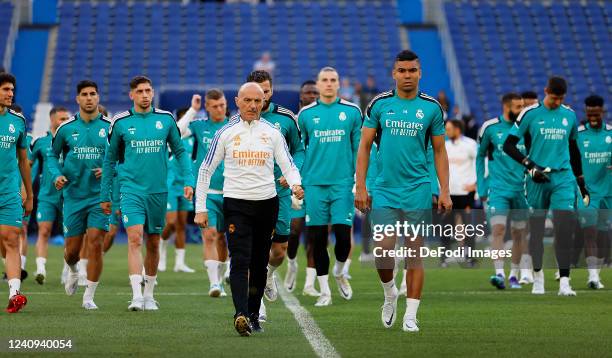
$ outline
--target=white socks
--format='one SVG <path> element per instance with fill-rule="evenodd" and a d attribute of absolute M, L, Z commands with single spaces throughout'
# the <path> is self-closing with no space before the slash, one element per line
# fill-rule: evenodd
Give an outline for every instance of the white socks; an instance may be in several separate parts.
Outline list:
<path fill-rule="evenodd" d="M 598 268 L 599 260 L 597 257 L 593 256 L 588 256 L 590 257 L 586 257 L 586 262 L 588 270 L 589 276 L 589 281 L 599 281 L 598 274 Z"/>
<path fill-rule="evenodd" d="M 143 276 L 138 274 L 134 274 L 129 276 L 130 281 L 133 292 L 133 300 L 135 299 L 139 299 L 143 298 L 142 289 L 141 285 L 143 278 Z"/>
<path fill-rule="evenodd" d="M 520 264 L 517 264 L 511 263 L 511 268 L 510 277 L 514 277 L 518 278 L 519 274 L 520 266 Z"/>
<path fill-rule="evenodd" d="M 155 285 L 156 277 L 157 276 L 152 276 L 144 275 L 144 283 L 145 281 L 144 288 L 143 297 L 146 298 L 153 298 L 153 293 Z"/>
<path fill-rule="evenodd" d="M 520 264 L 520 268 L 529 270 L 533 268 L 532 259 L 531 255 L 523 253 L 521 256 Z"/>
<path fill-rule="evenodd" d="M 349 271 L 352 260 L 349 258 L 348 258 L 345 263 L 344 268 L 342 272 L 342 273 L 344 276 L 348 276 L 349 275 Z"/>
<path fill-rule="evenodd" d="M 222 264 L 221 262 L 214 260 L 205 260 L 204 263 L 205 268 L 206 268 L 210 284 L 210 285 L 217 284 L 220 282 L 220 277 L 219 273 L 219 269 Z"/>
<path fill-rule="evenodd" d="M 229 266 L 226 262 L 216 261 L 218 266 L 218 278 L 217 282 L 222 282 L 225 274 Z"/>
<path fill-rule="evenodd" d="M 26 263 L 27 259 L 27 257 L 23 255 L 21 255 L 21 269 L 24 270 L 25 270 Z"/>
<path fill-rule="evenodd" d="M 497 268 L 495 269 L 495 273 L 496 275 L 500 275 L 500 274 L 504 277 L 505 277 L 505 273 L 503 267 L 501 268 Z"/>
<path fill-rule="evenodd" d="M 9 290 L 9 298 L 13 297 L 20 289 L 21 280 L 18 278 L 16 279 L 12 279 L 8 280 Z"/>
<path fill-rule="evenodd" d="M 296 259 L 292 259 L 288 258 L 288 266 L 294 269 L 296 269 L 298 266 L 298 264 Z"/>
<path fill-rule="evenodd" d="M 175 249 L 175 266 L 184 266 L 185 264 L 185 249 L 177 249 L 179 248 Z"/>
<path fill-rule="evenodd" d="M 67 264 L 66 262 L 64 263 L 68 266 L 70 273 L 78 273 L 79 271 L 77 266 L 78 264 L 79 263 L 75 264 L 71 264 L 73 265 Z"/>
<path fill-rule="evenodd" d="M 419 299 L 407 298 L 406 301 L 406 312 L 405 317 L 409 319 L 416 319 L 416 317 L 420 301 Z"/>
<path fill-rule="evenodd" d="M 87 282 L 85 290 L 83 297 L 83 303 L 89 302 L 93 302 L 94 297 L 96 289 L 98 285 L 98 282 L 93 282 L 89 280 L 87 280 Z"/>
<path fill-rule="evenodd" d="M 87 274 L 87 269 L 88 259 L 83 259 L 83 258 L 79 260 L 77 264 L 78 265 L 78 269 L 79 275 L 84 276 L 88 275 Z"/>
<path fill-rule="evenodd" d="M 336 261 L 334 265 L 333 271 L 333 275 L 337 277 L 343 275 L 344 268 L 346 264 L 346 262 L 344 262 Z"/>
<path fill-rule="evenodd" d="M 272 276 L 274 272 L 278 267 L 279 266 L 274 266 L 269 263 L 268 262 L 267 269 L 267 276 L 268 278 L 272 277 Z"/>
<path fill-rule="evenodd" d="M 324 295 L 331 296 L 331 292 L 329 286 L 328 275 L 324 275 L 320 276 L 317 276 L 318 281 L 319 283 L 321 295 Z"/>
<path fill-rule="evenodd" d="M 388 282 L 381 282 L 384 292 L 385 300 L 389 300 L 393 298 L 395 296 L 397 296 L 398 292 L 396 286 L 395 287 L 395 282 L 393 279 Z"/>
<path fill-rule="evenodd" d="M 39 273 L 45 273 L 46 271 L 46 267 L 45 267 L 47 259 L 43 257 L 37 257 L 36 260 L 36 265 L 37 267 L 36 272 Z"/>
<path fill-rule="evenodd" d="M 316 276 L 317 278 L 316 272 L 316 268 L 312 268 L 308 267 L 306 269 L 306 274 L 305 287 L 314 287 L 315 281 Z"/>

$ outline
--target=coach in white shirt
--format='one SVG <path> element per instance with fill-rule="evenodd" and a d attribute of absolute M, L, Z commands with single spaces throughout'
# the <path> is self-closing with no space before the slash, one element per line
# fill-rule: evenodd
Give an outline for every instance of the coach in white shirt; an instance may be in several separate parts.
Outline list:
<path fill-rule="evenodd" d="M 476 141 L 463 135 L 464 131 L 464 124 L 462 120 L 457 119 L 453 119 L 446 122 L 446 133 L 447 137 L 445 144 L 449 162 L 449 187 L 454 210 L 456 214 L 446 218 L 445 224 L 454 224 L 457 214 L 460 214 L 463 224 L 467 224 L 471 223 L 470 209 L 474 207 L 474 198 L 476 186 L 476 171 L 475 164 L 477 152 L 477 145 Z M 470 235 L 466 235 L 464 246 L 474 248 L 474 238 Z M 444 237 L 441 244 L 446 247 L 450 244 L 451 237 Z M 467 264 L 473 264 L 473 260 L 468 259 Z M 442 258 L 442 264 L 445 265 L 445 258 Z"/>
<path fill-rule="evenodd" d="M 239 334 L 247 337 L 253 331 L 262 331 L 258 318 L 260 305 L 265 286 L 271 239 L 278 215 L 279 205 L 274 178 L 274 163 L 277 163 L 297 199 L 302 199 L 304 195 L 299 172 L 293 162 L 281 133 L 270 123 L 259 117 L 264 103 L 264 94 L 258 83 L 248 82 L 240 88 L 236 102 L 241 115 L 235 117 L 216 134 L 206 157 L 200 168 L 196 192 L 196 210 L 195 223 L 204 228 L 209 224 L 206 206 L 206 197 L 211 177 L 220 162 L 224 160 L 224 202 L 223 207 L 229 252 L 231 257 L 230 282 L 235 309 L 234 325 Z"/>

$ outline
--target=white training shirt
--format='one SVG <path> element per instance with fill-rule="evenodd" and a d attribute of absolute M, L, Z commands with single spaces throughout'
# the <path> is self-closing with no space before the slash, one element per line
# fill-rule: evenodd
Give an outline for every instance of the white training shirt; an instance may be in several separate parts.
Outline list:
<path fill-rule="evenodd" d="M 254 120 L 250 122 L 245 121 L 236 115 L 232 120 L 218 131 L 212 142 L 208 153 L 200 168 L 196 190 L 196 213 L 207 212 L 206 199 L 211 177 L 220 162 L 224 160 L 224 185 L 223 189 L 224 197 L 248 200 L 265 200 L 277 196 L 274 177 L 274 163 L 278 164 L 290 187 L 301 184 L 301 178 L 298 170 L 293 161 L 281 132 L 264 119 Z"/>
<path fill-rule="evenodd" d="M 449 185 L 450 195 L 467 195 L 469 192 L 464 189 L 464 186 L 476 183 L 476 177 L 475 162 L 477 154 L 477 143 L 472 139 L 463 135 L 454 141 L 446 139 L 445 143 L 449 164 Z"/>

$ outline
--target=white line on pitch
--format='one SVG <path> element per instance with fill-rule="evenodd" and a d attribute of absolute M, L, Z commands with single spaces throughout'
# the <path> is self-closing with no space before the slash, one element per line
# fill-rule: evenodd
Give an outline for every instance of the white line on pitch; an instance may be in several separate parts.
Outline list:
<path fill-rule="evenodd" d="M 324 335 L 311 315 L 299 302 L 297 298 L 286 290 L 282 284 L 277 286 L 279 294 L 285 305 L 293 314 L 304 335 L 310 344 L 315 353 L 320 357 L 340 357 L 340 356 L 331 343 Z"/>

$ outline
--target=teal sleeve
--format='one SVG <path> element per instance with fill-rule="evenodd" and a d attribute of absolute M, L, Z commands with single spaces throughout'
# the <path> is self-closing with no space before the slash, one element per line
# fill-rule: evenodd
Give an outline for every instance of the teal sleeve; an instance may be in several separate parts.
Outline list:
<path fill-rule="evenodd" d="M 24 130 L 20 135 L 17 143 L 19 148 L 21 149 L 25 149 L 29 146 L 27 138 L 27 133 L 25 130 L 25 124 L 24 126 Z"/>
<path fill-rule="evenodd" d="M 38 149 L 36 145 L 36 141 L 33 146 L 31 143 L 28 152 L 28 159 L 32 162 L 31 169 L 31 180 L 33 184 L 38 175 L 38 171 L 40 167 L 38 155 L 37 156 L 36 150 Z"/>
<path fill-rule="evenodd" d="M 359 111 L 354 121 L 353 126 L 351 133 L 351 140 L 353 159 L 353 163 L 355 167 L 356 165 L 357 158 L 358 152 L 361 133 L 361 127 L 363 123 L 363 117 L 360 111 Z"/>
<path fill-rule="evenodd" d="M 298 170 L 301 170 L 304 160 L 304 155 L 305 153 L 303 144 L 301 140 L 300 132 L 298 127 L 296 123 L 296 126 L 292 127 L 289 133 L 291 142 L 291 154 L 293 158 L 294 163 Z"/>
<path fill-rule="evenodd" d="M 479 144 L 476 159 L 477 188 L 478 193 L 479 197 L 488 197 L 488 178 L 485 177 L 485 160 L 487 153 L 487 149 L 490 143 L 488 137 L 486 129 L 479 139 Z"/>
<path fill-rule="evenodd" d="M 170 128 L 167 140 L 174 155 L 178 163 L 183 180 L 184 186 L 188 186 L 195 187 L 195 180 L 192 173 L 192 167 L 189 155 L 182 142 L 180 133 L 178 127 L 174 125 L 170 127 Z"/>
<path fill-rule="evenodd" d="M 577 120 L 574 114 L 573 120 L 573 124 L 570 133 L 569 139 L 572 140 L 576 140 L 578 131 L 577 130 Z M 605 122 L 604 125 L 605 127 Z"/>
<path fill-rule="evenodd" d="M 523 117 L 512 126 L 510 130 L 509 135 L 513 135 L 519 138 L 523 138 L 524 134 L 528 132 L 530 123 L 531 121 L 531 116 L 527 112 Z"/>
<path fill-rule="evenodd" d="M 380 120 L 376 105 L 375 104 L 373 105 L 369 105 L 367 109 L 366 110 L 365 120 L 363 124 L 363 126 L 369 128 L 373 128 L 375 129 L 379 127 L 379 122 Z"/>
<path fill-rule="evenodd" d="M 301 132 L 301 138 L 302 146 L 305 150 L 306 149 L 308 141 L 308 132 L 306 129 L 302 114 L 300 113 L 298 116 L 298 127 L 300 128 Z"/>
<path fill-rule="evenodd" d="M 116 133 L 114 128 L 112 126 L 109 132 L 107 146 L 106 145 L 105 155 L 103 163 L 100 196 L 100 202 L 111 202 L 111 194 L 113 183 L 113 179 L 116 175 L 116 170 L 117 154 L 121 138 L 120 133 Z"/>
<path fill-rule="evenodd" d="M 61 155 L 64 143 L 63 135 L 63 131 L 59 130 L 57 131 L 55 136 L 52 140 L 52 150 L 48 152 L 47 156 L 49 172 L 51 173 L 51 177 L 54 183 L 56 178 L 63 175 L 59 162 L 59 156 Z"/>
<path fill-rule="evenodd" d="M 431 126 L 431 135 L 434 136 L 440 136 L 445 134 L 445 118 L 446 116 L 444 112 L 441 108 L 439 108 L 434 117 Z"/>
<path fill-rule="evenodd" d="M 430 145 L 427 150 L 427 156 L 428 168 L 431 184 L 431 189 L 432 195 L 439 195 L 439 190 L 437 173 L 435 165 L 433 149 L 433 145 Z"/>
<path fill-rule="evenodd" d="M 33 184 L 34 182 L 38 176 L 40 168 L 40 165 L 38 160 L 37 160 L 35 161 L 34 161 L 31 167 L 31 180 Z"/>

